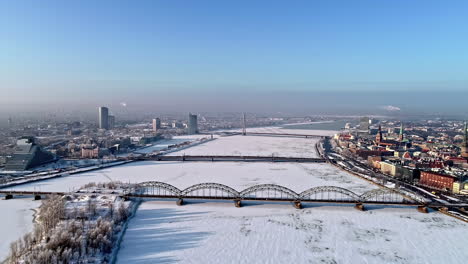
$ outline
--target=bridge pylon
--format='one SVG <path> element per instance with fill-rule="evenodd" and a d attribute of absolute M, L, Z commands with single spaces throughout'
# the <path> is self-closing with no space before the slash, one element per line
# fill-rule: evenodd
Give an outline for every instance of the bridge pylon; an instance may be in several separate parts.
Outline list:
<path fill-rule="evenodd" d="M 303 208 L 301 202 L 302 201 L 297 200 L 293 202 L 294 207 L 297 209 L 302 209 Z"/>
<path fill-rule="evenodd" d="M 242 204 L 240 199 L 235 199 L 237 200 L 234 200 L 235 207 L 239 208 L 242 207 Z"/>
<path fill-rule="evenodd" d="M 8 200 L 13 198 L 13 195 L 11 194 L 6 194 L 5 196 L 5 200 Z"/>
<path fill-rule="evenodd" d="M 182 206 L 184 203 L 184 202 L 182 198 L 179 198 L 176 203 L 178 206 Z"/>
<path fill-rule="evenodd" d="M 360 203 L 356 203 L 355 208 L 356 209 L 360 211 L 365 211 L 365 208 L 363 204 L 359 202 Z"/>
<path fill-rule="evenodd" d="M 423 213 L 428 213 L 428 209 L 427 206 L 423 205 L 417 207 L 418 212 Z"/>

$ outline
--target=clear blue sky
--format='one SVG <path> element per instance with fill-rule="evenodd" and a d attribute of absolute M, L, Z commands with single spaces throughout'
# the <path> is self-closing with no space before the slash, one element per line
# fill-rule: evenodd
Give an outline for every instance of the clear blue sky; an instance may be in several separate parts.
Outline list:
<path fill-rule="evenodd" d="M 117 1 L 93 1 L 12 0 L 0 2 L 0 92 L 9 91 L 9 96 L 0 102 L 15 102 L 24 94 L 33 94 L 35 100 L 60 100 L 67 97 L 84 98 L 91 94 L 100 97 L 108 96 L 117 101 L 136 93 L 158 94 L 167 93 L 180 95 L 206 91 L 230 92 L 234 91 L 276 92 L 310 92 L 327 90 L 351 92 L 357 90 L 405 91 L 463 90 L 468 88 L 468 1 L 410 1 L 406 0 L 382 1 L 371 0 L 365 1 L 271 1 Z"/>

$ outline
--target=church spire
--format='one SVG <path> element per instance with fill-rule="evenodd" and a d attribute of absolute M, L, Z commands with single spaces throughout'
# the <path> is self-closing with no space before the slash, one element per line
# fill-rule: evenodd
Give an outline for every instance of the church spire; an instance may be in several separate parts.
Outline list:
<path fill-rule="evenodd" d="M 463 142 L 461 146 L 461 156 L 468 159 L 468 126 L 466 120 L 465 123 L 464 128 L 463 135 L 464 133 L 464 138 Z"/>
<path fill-rule="evenodd" d="M 404 133 L 403 122 L 401 122 L 399 137 L 399 140 L 402 141 L 403 141 L 404 137 Z"/>
<path fill-rule="evenodd" d="M 467 147 L 468 147 L 468 126 L 467 121 L 465 121 L 464 132 L 464 146 Z"/>
<path fill-rule="evenodd" d="M 382 130 L 381 125 L 379 125 L 378 132 L 377 136 L 376 137 L 376 141 L 378 145 L 383 139 L 382 134 Z"/>

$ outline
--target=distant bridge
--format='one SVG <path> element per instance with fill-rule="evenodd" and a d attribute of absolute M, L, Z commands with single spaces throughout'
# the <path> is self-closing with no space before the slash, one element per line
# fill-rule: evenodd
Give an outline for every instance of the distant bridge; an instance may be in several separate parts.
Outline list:
<path fill-rule="evenodd" d="M 262 132 L 246 132 L 246 135 L 263 136 L 268 136 L 287 137 L 295 137 L 314 138 L 324 138 L 327 136 L 319 135 L 301 134 L 284 133 L 280 133 Z"/>
<path fill-rule="evenodd" d="M 123 158 L 126 160 L 131 160 L 142 161 L 146 160 L 159 161 L 198 161 L 225 162 L 236 162 L 240 161 L 247 162 L 292 162 L 315 163 L 324 163 L 327 161 L 322 158 L 289 157 L 265 156 L 245 156 L 223 155 L 181 155 L 175 156 L 157 155 L 152 156 L 148 156 L 134 157 Z"/>
<path fill-rule="evenodd" d="M 264 136 L 285 137 L 290 137 L 309 138 L 325 138 L 326 136 L 321 135 L 303 134 L 283 133 L 263 132 L 246 132 L 245 135 L 257 136 Z M 210 134 L 219 135 L 226 135 L 230 136 L 239 135 L 244 135 L 242 132 L 230 131 L 221 131 L 217 132 L 213 132 L 209 133 L 210 132 L 203 133 L 199 133 L 201 134 L 212 135 Z"/>

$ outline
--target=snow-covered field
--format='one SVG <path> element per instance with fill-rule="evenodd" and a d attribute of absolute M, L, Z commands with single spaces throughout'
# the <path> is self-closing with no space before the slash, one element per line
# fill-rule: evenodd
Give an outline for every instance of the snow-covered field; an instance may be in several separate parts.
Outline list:
<path fill-rule="evenodd" d="M 146 161 L 137 162 L 115 167 L 79 174 L 11 187 L 7 190 L 56 191 L 70 191 L 75 190 L 89 182 L 101 182 L 118 181 L 135 183 L 149 181 L 160 181 L 169 183 L 181 189 L 188 187 L 194 184 L 205 182 L 212 182 L 224 184 L 234 188 L 239 191 L 256 184 L 279 184 L 298 192 L 317 186 L 332 185 L 349 189 L 359 194 L 378 187 L 327 164 L 315 163 L 260 163 L 238 162 L 161 162 Z"/>
<path fill-rule="evenodd" d="M 16 240 L 33 229 L 33 217 L 34 213 L 33 209 L 36 209 L 40 205 L 40 201 L 34 201 L 30 196 L 29 198 L 19 199 L 3 200 L 3 197 L 0 201 L 0 209 L 2 214 L 0 228 L 0 262 L 4 260 L 8 255 L 10 247 L 10 243 Z"/>
<path fill-rule="evenodd" d="M 209 142 L 183 150 L 171 153 L 170 155 L 222 155 L 245 156 L 271 156 L 294 157 L 301 157 L 316 158 L 318 156 L 315 150 L 315 145 L 319 139 L 317 138 L 300 138 L 278 137 L 245 136 L 244 136 L 230 136 L 226 137 L 221 137 Z"/>
<path fill-rule="evenodd" d="M 131 220 L 123 240 L 117 259 L 117 263 L 466 263 L 468 253 L 466 246 L 468 242 L 468 224 L 439 213 L 422 214 L 411 208 L 377 208 L 363 212 L 350 207 L 315 206 L 300 210 L 295 209 L 290 205 L 253 205 L 236 208 L 231 204 L 221 203 L 196 203 L 179 207 L 173 202 L 162 202 L 152 201 L 142 203 L 135 217 Z"/>
<path fill-rule="evenodd" d="M 150 146 L 142 148 L 139 149 L 132 152 L 133 153 L 138 154 L 147 154 L 167 149 L 169 146 L 183 143 L 188 142 L 194 142 L 211 138 L 211 136 L 205 135 L 186 135 L 182 136 L 175 136 L 171 139 L 163 139 L 159 140 Z M 126 153 L 124 154 L 117 155 L 120 157 L 124 157 L 129 155 L 132 153 Z"/>
<path fill-rule="evenodd" d="M 134 153 L 141 154 L 146 154 L 150 153 L 167 149 L 169 146 L 174 145 L 181 144 L 187 142 L 192 142 L 199 141 L 203 139 L 209 139 L 210 137 L 211 136 L 203 135 L 188 135 L 184 136 L 177 136 L 171 139 L 165 139 L 157 141 L 156 143 L 151 146 L 134 151 Z"/>

